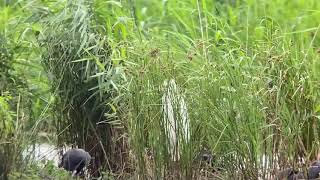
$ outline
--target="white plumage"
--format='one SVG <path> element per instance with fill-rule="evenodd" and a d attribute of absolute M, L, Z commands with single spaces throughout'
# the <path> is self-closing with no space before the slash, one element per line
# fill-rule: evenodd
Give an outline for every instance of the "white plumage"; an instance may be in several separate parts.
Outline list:
<path fill-rule="evenodd" d="M 190 122 L 187 109 L 187 106 L 183 96 L 179 90 L 178 86 L 177 86 L 175 81 L 173 79 L 164 81 L 164 93 L 162 97 L 162 104 L 163 108 L 164 122 L 165 132 L 168 139 L 169 144 L 168 148 L 170 154 L 173 161 L 176 161 L 180 159 L 181 149 L 182 144 L 187 144 L 190 139 Z"/>

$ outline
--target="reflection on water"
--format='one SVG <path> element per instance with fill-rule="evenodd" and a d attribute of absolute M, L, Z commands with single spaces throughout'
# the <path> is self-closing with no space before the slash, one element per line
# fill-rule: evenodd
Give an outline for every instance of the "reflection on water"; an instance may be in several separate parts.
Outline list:
<path fill-rule="evenodd" d="M 58 164 L 60 160 L 59 149 L 54 145 L 49 144 L 45 143 L 41 143 L 43 144 L 36 144 L 28 146 L 23 152 L 23 158 L 27 161 L 35 162 L 38 164 L 45 164 L 49 161 L 52 161 L 55 166 L 58 166 Z M 64 153 L 67 149 L 70 149 L 70 147 L 68 147 L 63 149 Z"/>

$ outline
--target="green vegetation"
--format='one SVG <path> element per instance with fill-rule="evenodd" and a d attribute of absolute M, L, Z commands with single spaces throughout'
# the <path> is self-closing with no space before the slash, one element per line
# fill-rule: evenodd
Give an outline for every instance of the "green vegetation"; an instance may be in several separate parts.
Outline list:
<path fill-rule="evenodd" d="M 61 0 L 57 1 L 41 0 L 5 0 L 0 3 L 0 163 L 0 179 L 43 178 L 68 178 L 68 174 L 57 168 L 50 162 L 43 167 L 39 164 L 26 160 L 23 156 L 24 149 L 34 143 L 51 143 L 60 147 L 66 144 L 85 148 L 95 158 L 90 168 L 93 176 L 104 175 L 104 179 L 115 178 L 126 179 L 130 176 L 134 179 L 211 179 L 212 169 L 201 167 L 199 161 L 199 153 L 205 149 L 214 154 L 213 169 L 222 169 L 218 174 L 223 179 L 269 179 L 280 169 L 289 165 L 301 168 L 316 158 L 320 145 L 319 137 L 320 97 L 320 1 L 316 0 L 128 0 Z M 178 124 L 177 135 L 180 157 L 178 161 L 173 161 L 166 129 L 168 116 L 164 107 L 164 95 L 170 91 L 166 83 L 173 79 L 177 87 L 172 100 L 173 116 Z M 184 115 L 181 110 L 181 101 L 185 101 L 190 128 L 187 132 L 183 128 Z M 306 164 L 299 163 L 299 155 L 304 157 Z"/>

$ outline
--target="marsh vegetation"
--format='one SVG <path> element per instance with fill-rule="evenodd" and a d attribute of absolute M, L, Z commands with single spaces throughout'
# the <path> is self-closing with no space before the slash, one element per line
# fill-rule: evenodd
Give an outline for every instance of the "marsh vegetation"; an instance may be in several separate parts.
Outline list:
<path fill-rule="evenodd" d="M 319 158 L 320 77 L 320 1 L 316 0 L 106 0 L 5 0 L 0 2 L 0 179 L 68 179 L 71 175 L 56 166 L 56 161 L 40 161 L 26 154 L 33 145 L 44 144 L 52 148 L 54 159 L 61 158 L 61 150 L 73 147 L 82 148 L 89 152 L 92 158 L 89 169 L 92 178 L 117 179 L 272 179 L 279 170 L 291 167 L 302 171 L 314 160 Z"/>

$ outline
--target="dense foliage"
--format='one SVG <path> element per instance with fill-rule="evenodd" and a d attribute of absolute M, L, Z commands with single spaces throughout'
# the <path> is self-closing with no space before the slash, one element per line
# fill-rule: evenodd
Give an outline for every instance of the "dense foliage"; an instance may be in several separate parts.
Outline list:
<path fill-rule="evenodd" d="M 278 169 L 291 165 L 301 168 L 316 157 L 319 152 L 320 74 L 320 31 L 320 1 L 316 0 L 166 0 L 95 0 L 91 1 L 75 0 L 48 1 L 43 0 L 0 1 L 0 161 L 8 163 L 0 164 L 0 170 L 4 176 L 11 172 L 12 177 L 44 176 L 33 170 L 42 168 L 47 176 L 64 176 L 52 166 L 41 167 L 28 162 L 23 157 L 23 148 L 36 142 L 48 142 L 63 145 L 78 146 L 86 149 L 95 157 L 91 168 L 92 174 L 118 177 L 182 179 L 213 175 L 212 168 L 221 170 L 220 176 L 231 179 L 267 179 L 273 176 Z M 177 130 L 177 145 L 179 149 L 179 161 L 173 161 L 170 141 L 166 129 L 167 110 L 164 99 L 168 93 L 167 82 L 174 82 L 176 90 L 172 99 L 172 115 L 180 124 Z M 204 150 L 214 154 L 214 165 L 206 174 L 201 174 L 198 156 Z M 187 118 L 190 124 L 187 132 L 181 122 Z M 307 163 L 300 163 L 299 157 L 304 157 Z M 181 113 L 182 101 L 186 116 Z M 45 132 L 45 139 L 39 136 Z M 23 169 L 29 169 L 24 175 Z"/>

